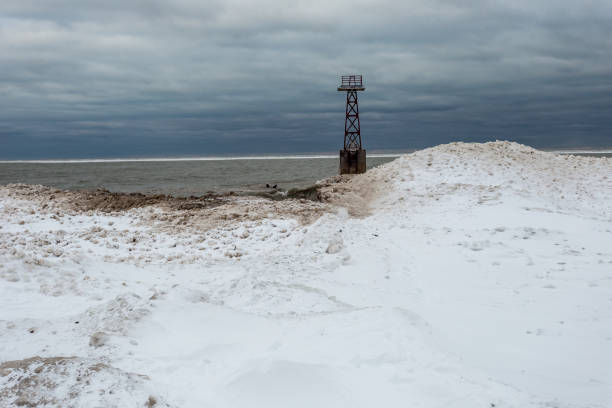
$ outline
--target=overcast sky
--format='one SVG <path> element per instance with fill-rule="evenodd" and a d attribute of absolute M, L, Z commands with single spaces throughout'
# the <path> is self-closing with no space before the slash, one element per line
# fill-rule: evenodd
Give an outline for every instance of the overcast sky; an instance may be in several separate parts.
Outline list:
<path fill-rule="evenodd" d="M 513 140 L 539 147 L 612 147 L 612 0 L 521 0 L 505 1 L 455 0 L 392 1 L 274 0 L 116 0 L 96 1 L 70 0 L 1 0 L 0 9 L 0 159 L 95 157 L 126 157 L 274 153 L 333 152 L 342 146 L 345 96 L 336 91 L 340 74 L 363 73 L 366 91 L 360 94 L 362 133 L 366 150 L 411 149 L 453 141 Z"/>

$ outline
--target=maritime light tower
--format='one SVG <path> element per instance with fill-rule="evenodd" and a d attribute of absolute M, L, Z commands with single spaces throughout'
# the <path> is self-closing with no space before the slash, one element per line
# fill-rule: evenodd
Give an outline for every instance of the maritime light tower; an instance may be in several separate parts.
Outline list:
<path fill-rule="evenodd" d="M 341 77 L 341 83 L 337 90 L 341 92 L 346 92 L 346 110 L 344 140 L 344 146 L 340 153 L 340 174 L 351 174 L 364 173 L 366 170 L 366 151 L 362 149 L 362 143 L 360 131 L 360 124 L 357 91 L 365 91 L 365 87 L 363 86 L 362 75 L 345 75 Z"/>

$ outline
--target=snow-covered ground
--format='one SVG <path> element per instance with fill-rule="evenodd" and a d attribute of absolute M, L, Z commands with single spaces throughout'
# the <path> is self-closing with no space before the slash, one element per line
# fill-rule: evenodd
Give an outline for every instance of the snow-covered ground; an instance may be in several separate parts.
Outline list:
<path fill-rule="evenodd" d="M 612 159 L 554 155 L 509 142 L 478 144 L 448 144 L 410 154 L 360 176 L 325 181 L 320 191 L 326 203 L 239 198 L 213 209 L 171 210 L 158 205 L 111 213 L 71 210 L 47 190 L 24 186 L 0 187 L 0 406 L 243 407 L 612 407 Z"/>

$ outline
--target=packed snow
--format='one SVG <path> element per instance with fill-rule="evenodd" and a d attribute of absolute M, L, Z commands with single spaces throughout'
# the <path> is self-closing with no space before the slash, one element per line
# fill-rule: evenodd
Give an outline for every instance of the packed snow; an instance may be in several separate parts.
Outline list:
<path fill-rule="evenodd" d="M 524 407 L 591 408 L 612 406 L 612 159 L 544 153 L 516 143 L 494 142 L 482 144 L 447 144 L 409 154 L 362 175 L 337 177 L 318 183 L 322 202 L 236 197 L 207 208 L 170 208 L 159 203 L 111 212 L 70 206 L 70 193 L 37 186 L 13 185 L 0 187 L 0 406 L 243 407 Z"/>

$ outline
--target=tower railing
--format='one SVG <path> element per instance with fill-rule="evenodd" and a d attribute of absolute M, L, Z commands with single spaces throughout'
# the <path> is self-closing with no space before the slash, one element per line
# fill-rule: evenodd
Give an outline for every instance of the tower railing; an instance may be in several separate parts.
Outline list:
<path fill-rule="evenodd" d="M 338 91 L 346 91 L 353 90 L 362 91 L 366 89 L 363 86 L 362 75 L 346 75 L 341 77 L 341 83 L 339 87 L 338 86 Z"/>
<path fill-rule="evenodd" d="M 344 75 L 346 76 L 341 76 L 341 87 L 363 87 L 362 76 L 363 75 Z"/>

